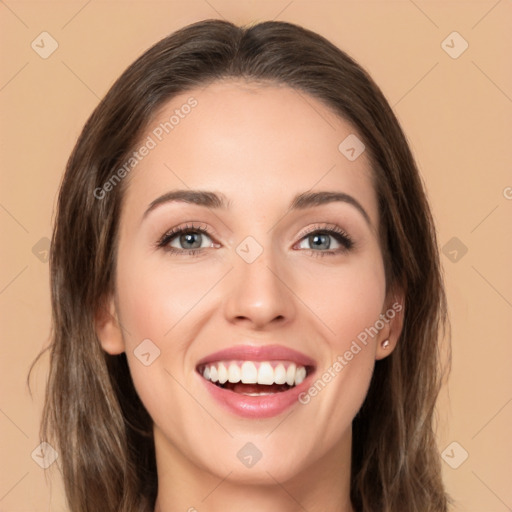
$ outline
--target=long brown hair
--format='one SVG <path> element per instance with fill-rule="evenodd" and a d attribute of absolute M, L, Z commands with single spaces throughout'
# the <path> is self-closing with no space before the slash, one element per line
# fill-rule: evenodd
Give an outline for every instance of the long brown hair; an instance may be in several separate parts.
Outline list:
<path fill-rule="evenodd" d="M 115 289 L 116 244 L 124 185 L 114 186 L 105 198 L 98 199 L 97 192 L 123 164 L 159 108 L 173 96 L 222 78 L 237 78 L 284 85 L 317 98 L 356 128 L 370 157 L 380 213 L 380 239 L 385 265 L 387 287 L 400 286 L 405 292 L 403 329 L 396 349 L 387 358 L 377 361 L 367 397 L 353 422 L 351 498 L 356 511 L 389 512 L 445 512 L 449 500 L 443 486 L 434 429 L 436 399 L 442 383 L 443 368 L 439 342 L 449 323 L 434 225 L 421 178 L 401 127 L 383 94 L 365 70 L 341 50 L 316 33 L 291 23 L 270 21 L 243 28 L 221 20 L 206 20 L 187 26 L 156 43 L 123 72 L 88 119 L 70 157 L 60 190 L 50 254 L 52 317 L 50 365 L 40 436 L 59 450 L 66 493 L 71 512 L 152 512 L 157 494 L 157 478 L 151 419 L 133 387 L 125 355 L 111 356 L 102 350 L 94 329 L 94 317 L 104 297 Z"/>

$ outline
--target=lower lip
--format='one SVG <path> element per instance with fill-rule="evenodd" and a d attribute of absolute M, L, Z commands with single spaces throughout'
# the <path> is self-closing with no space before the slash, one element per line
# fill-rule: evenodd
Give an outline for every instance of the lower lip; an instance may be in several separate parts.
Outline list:
<path fill-rule="evenodd" d="M 314 373 L 315 372 L 311 372 L 302 383 L 288 390 L 267 395 L 257 396 L 250 396 L 234 392 L 220 387 L 198 375 L 214 399 L 220 404 L 236 415 L 248 418 L 268 418 L 276 416 L 280 414 L 297 403 L 299 395 L 307 389 Z"/>

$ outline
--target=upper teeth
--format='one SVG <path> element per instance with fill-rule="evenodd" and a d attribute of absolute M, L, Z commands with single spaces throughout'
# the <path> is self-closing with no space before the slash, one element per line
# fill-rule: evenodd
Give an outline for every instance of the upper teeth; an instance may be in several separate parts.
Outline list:
<path fill-rule="evenodd" d="M 271 385 L 274 384 L 287 384 L 291 386 L 300 384 L 306 378 L 306 367 L 283 361 L 279 362 L 225 361 L 207 364 L 202 370 L 202 374 L 205 379 L 222 384 L 226 382 L 235 383 Z"/>

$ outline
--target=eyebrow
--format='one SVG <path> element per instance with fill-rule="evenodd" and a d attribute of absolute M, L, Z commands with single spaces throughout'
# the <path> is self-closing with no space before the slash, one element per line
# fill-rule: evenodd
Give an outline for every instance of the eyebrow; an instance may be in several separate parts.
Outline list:
<path fill-rule="evenodd" d="M 189 190 L 174 190 L 166 193 L 152 201 L 146 210 L 143 215 L 143 219 L 152 211 L 161 205 L 172 202 L 183 202 L 206 207 L 212 209 L 219 209 L 228 210 L 232 203 L 228 200 L 224 194 L 208 191 L 187 189 Z M 369 215 L 360 203 L 352 196 L 343 192 L 321 191 L 316 192 L 306 192 L 298 194 L 293 198 L 289 206 L 289 210 L 300 210 L 335 202 L 341 202 L 349 204 L 356 208 L 371 227 L 371 221 Z"/>

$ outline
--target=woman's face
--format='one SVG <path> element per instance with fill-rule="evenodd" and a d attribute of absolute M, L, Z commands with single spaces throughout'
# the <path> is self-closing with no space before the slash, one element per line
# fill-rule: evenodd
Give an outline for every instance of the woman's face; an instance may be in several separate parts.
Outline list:
<path fill-rule="evenodd" d="M 113 355 L 125 351 L 136 389 L 153 420 L 158 461 L 170 470 L 179 468 L 242 481 L 279 483 L 314 471 L 317 477 L 338 469 L 350 457 L 351 423 L 366 396 L 375 361 L 391 352 L 399 332 L 392 297 L 386 297 L 383 261 L 378 238 L 379 216 L 368 157 L 353 127 L 312 97 L 285 87 L 255 85 L 237 81 L 220 81 L 175 97 L 161 109 L 138 145 L 137 163 L 128 174 L 119 231 L 115 297 L 109 304 L 115 321 L 103 315 L 96 325 L 104 349 Z M 326 193 L 315 202 L 307 198 L 319 192 Z M 386 350 L 379 344 L 386 338 L 392 343 Z M 168 194 L 183 191 L 175 200 Z M 183 233 L 166 235 L 179 228 Z"/>

